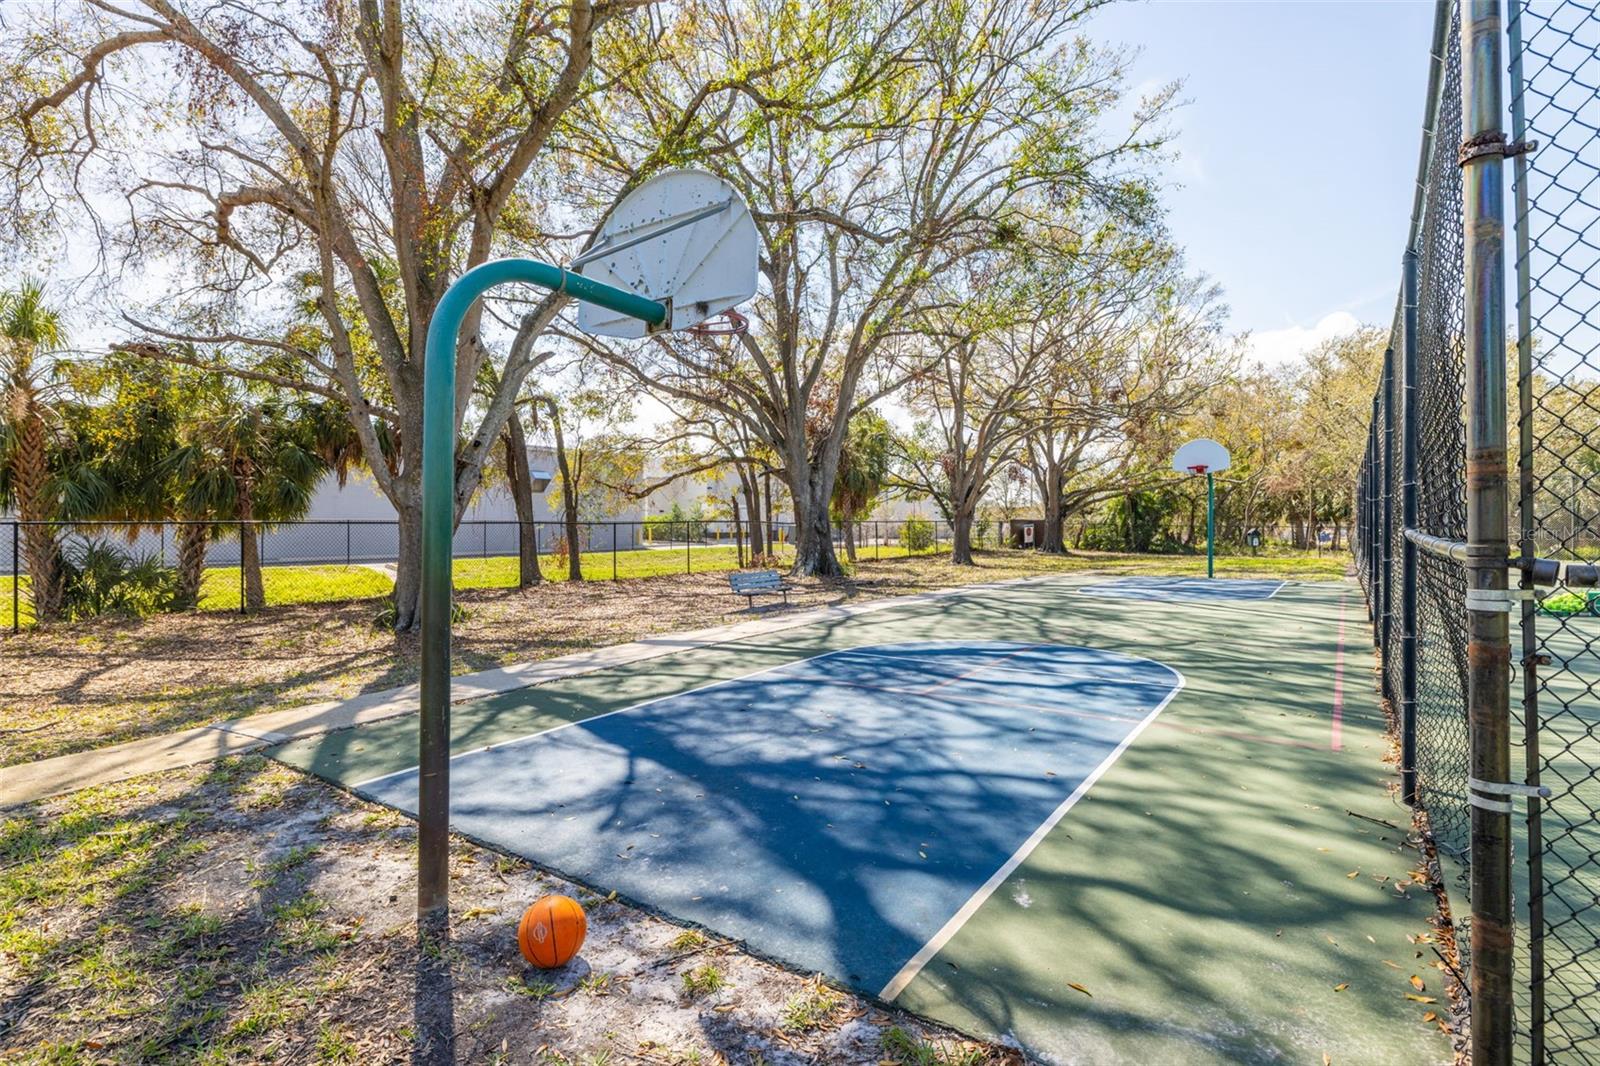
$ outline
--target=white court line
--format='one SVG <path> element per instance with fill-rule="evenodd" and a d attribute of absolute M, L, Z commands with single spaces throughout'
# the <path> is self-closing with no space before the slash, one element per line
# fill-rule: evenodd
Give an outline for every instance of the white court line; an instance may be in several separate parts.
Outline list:
<path fill-rule="evenodd" d="M 1178 682 L 1157 705 L 1107 756 L 1024 842 L 1012 855 L 963 905 L 945 924 L 896 974 L 879 993 L 879 998 L 887 1002 L 893 1001 L 1036 848 L 1051 831 L 1134 741 L 1161 713 L 1186 684 L 1186 678 L 1180 671 L 1156 660 L 1133 656 L 1126 657 L 1166 667 Z"/>
<path fill-rule="evenodd" d="M 1151 579 L 1130 577 L 1079 585 L 1075 590 L 1076 594 L 1091 598 L 1114 599 L 1139 599 L 1141 586 L 1145 595 L 1151 596 L 1161 602 L 1174 603 L 1223 604 L 1232 605 L 1265 602 L 1274 598 L 1289 582 L 1283 579 L 1265 596 L 1238 598 L 1225 596 L 1185 595 L 1165 595 L 1162 590 L 1174 587 L 1150 583 Z M 1184 582 L 1201 582 L 1211 580 L 1196 577 L 1175 579 Z M 1228 579 L 1219 579 L 1225 581 L 1237 580 L 1267 581 L 1271 579 Z M 1125 588 L 1128 594 L 1121 594 Z"/>
<path fill-rule="evenodd" d="M 962 642 L 944 641 L 910 642 L 891 641 L 879 644 L 868 644 L 833 650 L 777 664 L 735 677 L 719 680 L 678 692 L 652 698 L 607 712 L 564 723 L 500 742 L 488 744 L 451 755 L 450 761 L 535 740 L 577 725 L 584 725 L 671 699 L 692 695 L 759 677 L 794 666 L 811 663 L 843 654 L 914 645 L 925 646 L 932 644 L 949 643 L 962 647 Z M 421 767 L 414 765 L 349 785 L 353 792 L 417 772 Z M 1071 645 L 1046 644 L 1037 646 L 1067 647 Z"/>

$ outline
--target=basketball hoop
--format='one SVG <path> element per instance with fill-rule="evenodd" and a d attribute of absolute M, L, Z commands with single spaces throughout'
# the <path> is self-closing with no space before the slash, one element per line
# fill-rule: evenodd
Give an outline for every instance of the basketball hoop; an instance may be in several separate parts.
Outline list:
<path fill-rule="evenodd" d="M 1229 470 L 1232 456 L 1222 444 L 1208 438 L 1197 438 L 1182 445 L 1173 456 L 1171 465 L 1174 472 L 1206 477 L 1206 536 L 1207 578 L 1214 578 L 1215 525 L 1214 475 Z"/>
<path fill-rule="evenodd" d="M 685 332 L 700 338 L 742 335 L 746 333 L 749 325 L 747 317 L 736 311 L 730 309 L 716 314 L 705 320 L 687 328 Z"/>

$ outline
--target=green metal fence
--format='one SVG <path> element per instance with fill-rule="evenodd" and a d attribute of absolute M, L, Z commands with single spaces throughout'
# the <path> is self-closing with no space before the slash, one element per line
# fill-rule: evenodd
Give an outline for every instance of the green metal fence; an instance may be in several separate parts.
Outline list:
<path fill-rule="evenodd" d="M 1509 2 L 1502 21 L 1499 0 L 1439 3 L 1415 207 L 1402 265 L 1401 292 L 1359 482 L 1358 569 L 1371 609 L 1383 685 L 1400 737 L 1403 788 L 1446 875 L 1447 904 L 1466 979 L 1461 998 L 1474 1063 L 1600 1064 L 1600 566 L 1600 256 L 1600 15 L 1593 4 Z M 1507 323 L 1507 289 L 1514 291 L 1515 321 Z M 1507 249 L 1516 270 L 1510 284 L 1504 274 Z"/>

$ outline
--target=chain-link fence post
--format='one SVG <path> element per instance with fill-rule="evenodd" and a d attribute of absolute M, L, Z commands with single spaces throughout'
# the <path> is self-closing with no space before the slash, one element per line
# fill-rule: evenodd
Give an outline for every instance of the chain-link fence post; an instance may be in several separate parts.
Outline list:
<path fill-rule="evenodd" d="M 1401 414 L 1401 444 L 1402 532 L 1418 528 L 1417 452 L 1418 448 L 1417 401 L 1418 350 L 1417 343 L 1417 282 L 1418 258 L 1414 248 L 1407 248 L 1403 258 L 1402 299 Z M 1417 805 L 1416 727 L 1417 693 L 1417 545 L 1407 536 L 1401 542 L 1401 688 L 1399 699 L 1402 798 L 1407 805 Z"/>
<path fill-rule="evenodd" d="M 12 630 L 14 634 L 20 633 L 20 522 L 14 520 L 11 524 L 12 598 L 12 613 L 13 623 Z"/>
<path fill-rule="evenodd" d="M 1465 0 L 1461 24 L 1463 142 L 1462 146 L 1467 420 L 1467 547 L 1468 717 L 1470 733 L 1471 901 L 1472 1063 L 1476 1066 L 1509 1066 L 1513 1046 L 1513 906 L 1511 887 L 1509 704 L 1508 490 L 1506 464 L 1506 380 L 1504 296 L 1503 161 L 1500 0 Z"/>
<path fill-rule="evenodd" d="M 1393 392 L 1394 372 L 1394 349 L 1392 345 L 1385 348 L 1380 390 L 1383 400 L 1381 406 L 1382 474 L 1381 481 L 1380 552 L 1378 558 L 1382 576 L 1379 621 L 1379 644 L 1386 660 L 1380 676 L 1384 695 L 1392 700 L 1396 697 L 1390 680 L 1393 663 L 1387 660 L 1391 647 L 1394 590 L 1392 577 L 1394 532 L 1393 497 L 1395 445 Z"/>

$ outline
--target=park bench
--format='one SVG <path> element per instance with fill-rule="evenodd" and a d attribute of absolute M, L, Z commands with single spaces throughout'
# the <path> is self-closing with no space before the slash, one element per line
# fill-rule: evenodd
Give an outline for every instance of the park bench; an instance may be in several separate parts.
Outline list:
<path fill-rule="evenodd" d="M 786 606 L 791 588 L 783 584 L 778 571 L 770 570 L 734 571 L 729 574 L 730 589 L 734 594 L 746 596 L 748 605 L 753 606 L 753 598 L 758 595 L 782 595 Z"/>

